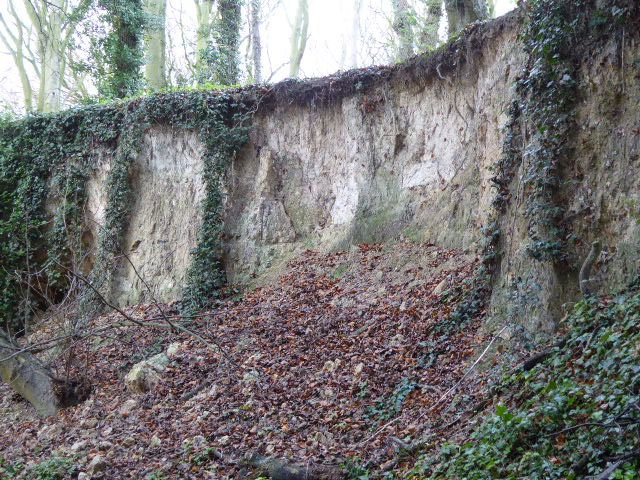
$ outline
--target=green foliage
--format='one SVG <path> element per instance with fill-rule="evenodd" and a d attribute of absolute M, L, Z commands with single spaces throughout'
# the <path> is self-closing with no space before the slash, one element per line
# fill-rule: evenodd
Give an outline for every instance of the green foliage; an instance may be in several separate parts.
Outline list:
<path fill-rule="evenodd" d="M 369 480 L 372 478 L 371 473 L 368 469 L 364 467 L 361 459 L 357 458 L 351 458 L 342 463 L 341 467 L 344 471 L 347 479 L 352 480 Z"/>
<path fill-rule="evenodd" d="M 68 477 L 74 472 L 75 468 L 73 460 L 69 458 L 65 458 L 56 456 L 52 456 L 51 458 L 39 463 L 33 468 L 31 478 L 35 480 L 62 480 Z"/>
<path fill-rule="evenodd" d="M 208 37 L 207 46 L 204 52 L 200 52 L 204 61 L 200 64 L 201 69 L 198 73 L 198 84 L 212 82 L 223 85 L 233 85 L 238 83 L 239 77 L 239 55 L 240 33 L 242 17 L 242 0 L 219 0 L 218 5 L 218 16 L 206 33 Z"/>
<path fill-rule="evenodd" d="M 522 37 L 526 53 L 529 55 L 528 68 L 518 84 L 518 90 L 523 101 L 523 110 L 533 125 L 532 137 L 524 154 L 526 170 L 524 176 L 529 236 L 532 241 L 526 250 L 533 259 L 561 262 L 567 260 L 566 241 L 567 233 L 561 224 L 565 212 L 559 194 L 562 164 L 567 162 L 571 154 L 570 138 L 575 128 L 575 108 L 577 101 L 577 58 L 573 55 L 577 49 L 576 44 L 586 33 L 586 0 L 571 2 L 559 2 L 555 0 L 535 0 L 526 4 L 528 21 Z"/>
<path fill-rule="evenodd" d="M 487 224 L 483 229 L 482 250 L 482 265 L 475 273 L 472 287 L 444 325 L 460 329 L 483 311 L 491 291 L 492 277 L 502 257 L 501 244 L 503 234 L 499 219 L 505 214 L 511 199 L 510 186 L 519 167 L 524 164 L 525 214 L 528 220 L 528 232 L 531 240 L 526 250 L 531 257 L 541 261 L 566 262 L 569 258 L 567 243 L 572 236 L 563 223 L 565 213 L 561 196 L 561 167 L 567 164 L 572 152 L 570 139 L 575 128 L 575 108 L 579 99 L 577 78 L 581 51 L 585 46 L 602 40 L 612 28 L 623 24 L 636 15 L 639 6 L 628 0 L 609 0 L 608 6 L 595 11 L 591 0 L 568 2 L 554 0 L 531 0 L 521 5 L 526 14 L 525 28 L 521 36 L 528 58 L 527 66 L 517 81 L 517 98 L 509 108 L 509 120 L 506 126 L 501 159 L 494 165 L 494 174 L 491 180 L 496 192 Z M 523 150 L 522 123 L 531 124 L 530 135 Z"/>
<path fill-rule="evenodd" d="M 381 422 L 389 420 L 393 418 L 401 412 L 403 404 L 408 396 L 420 386 L 406 378 L 404 378 L 400 384 L 396 388 L 392 396 L 388 398 L 383 398 L 377 401 L 375 405 L 367 408 L 366 417 L 373 419 L 377 422 Z"/>
<path fill-rule="evenodd" d="M 165 480 L 168 478 L 160 471 L 155 471 L 148 475 L 147 474 L 146 480 Z"/>
<path fill-rule="evenodd" d="M 109 33 L 99 42 L 98 55 L 98 86 L 101 96 L 108 98 L 125 98 L 138 92 L 142 86 L 142 74 L 141 70 L 144 60 L 143 42 L 144 32 L 148 19 L 144 9 L 142 0 L 99 0 L 98 4 L 103 10 L 102 20 L 109 25 Z"/>
<path fill-rule="evenodd" d="M 84 185 L 89 167 L 86 162 L 94 141 L 103 143 L 114 139 L 103 130 L 110 130 L 117 120 L 111 109 L 88 108 L 81 110 L 72 110 L 55 115 L 30 116 L 20 121 L 0 121 L 0 256 L 0 325 L 22 330 L 33 309 L 42 302 L 42 298 L 26 285 L 27 275 L 41 290 L 48 291 L 53 299 L 63 293 L 67 285 L 59 266 L 60 261 L 71 262 L 76 254 L 81 234 L 81 206 L 84 200 Z M 53 219 L 44 210 L 47 199 L 56 206 Z"/>
<path fill-rule="evenodd" d="M 526 210 L 530 243 L 527 248 L 528 255 L 537 260 L 553 262 L 557 264 L 566 263 L 570 258 L 568 244 L 572 237 L 563 221 L 565 215 L 564 200 L 562 196 L 562 169 L 567 167 L 573 153 L 571 138 L 575 135 L 576 123 L 575 110 L 579 100 L 578 94 L 580 59 L 584 50 L 593 48 L 594 43 L 606 38 L 616 28 L 629 20 L 634 9 L 638 8 L 637 2 L 626 0 L 608 0 L 598 10 L 591 0 L 577 0 L 569 2 L 554 0 L 531 0 L 523 3 L 527 20 L 522 39 L 528 58 L 527 68 L 518 83 L 522 111 L 531 126 L 531 137 L 524 152 L 524 179 Z"/>
<path fill-rule="evenodd" d="M 349 265 L 345 263 L 346 264 L 339 265 L 336 269 L 331 276 L 332 276 L 332 278 L 337 280 L 342 278 L 347 272 L 349 269 Z"/>
<path fill-rule="evenodd" d="M 212 94 L 197 91 L 187 94 L 156 95 L 133 101 L 129 104 L 123 122 L 123 130 L 107 187 L 109 201 L 105 214 L 105 223 L 101 238 L 97 271 L 114 271 L 115 258 L 122 252 L 122 242 L 130 214 L 131 198 L 130 171 L 133 163 L 139 152 L 143 132 L 152 124 L 165 123 L 171 126 L 196 130 L 205 146 L 203 177 L 205 185 L 205 196 L 202 207 L 203 223 L 198 236 L 198 244 L 192 253 L 192 260 L 188 274 L 188 283 L 185 289 L 183 305 L 191 312 L 208 305 L 219 293 L 226 280 L 221 260 L 222 210 L 223 204 L 222 179 L 230 160 L 247 140 L 249 131 L 247 107 L 242 101 L 236 101 L 232 95 L 219 92 Z M 109 290 L 109 281 L 105 280 L 106 289 Z"/>
<path fill-rule="evenodd" d="M 198 244 L 192 253 L 192 260 L 188 274 L 188 282 L 183 295 L 183 303 L 187 310 L 192 310 L 205 307 L 220 293 L 225 281 L 225 275 L 222 263 L 222 233 L 223 193 L 221 188 L 224 174 L 230 160 L 241 147 L 247 142 L 250 129 L 248 124 L 249 116 L 246 105 L 232 101 L 219 102 L 216 110 L 207 110 L 207 115 L 200 129 L 201 138 L 206 148 L 203 174 L 206 190 L 203 208 L 203 223 L 198 236 Z"/>
<path fill-rule="evenodd" d="M 84 252 L 81 237 L 83 232 L 82 215 L 85 199 L 85 185 L 92 168 L 91 155 L 99 145 L 110 152 L 113 159 L 107 183 L 108 200 L 100 236 L 95 271 L 102 275 L 94 278 L 97 287 L 107 295 L 110 287 L 109 273 L 115 268 L 130 213 L 132 165 L 139 154 L 144 132 L 152 125 L 163 124 L 198 132 L 205 146 L 204 175 L 206 194 L 202 207 L 204 220 L 189 276 L 189 285 L 185 292 L 185 304 L 191 308 L 203 307 L 216 296 L 225 279 L 221 263 L 222 205 L 223 196 L 221 182 L 230 160 L 248 139 L 250 114 L 249 107 L 232 92 L 208 91 L 190 91 L 156 95 L 103 106 L 91 106 L 50 115 L 31 116 L 17 120 L 0 120 L 0 275 L 0 325 L 22 331 L 35 308 L 46 305 L 46 299 L 27 286 L 26 273 L 37 278 L 38 290 L 46 291 L 52 301 L 62 297 L 68 286 L 65 268 L 76 265 Z M 98 303 L 93 294 L 83 297 L 84 315 L 93 314 Z M 45 210 L 45 203 L 55 206 L 53 215 Z"/>
<path fill-rule="evenodd" d="M 0 456 L 0 478 L 6 479 L 10 479 L 17 478 L 20 473 L 24 470 L 24 465 L 21 463 L 8 463 L 4 458 Z"/>
<path fill-rule="evenodd" d="M 216 450 L 212 447 L 207 447 L 206 449 L 194 455 L 192 461 L 193 465 L 202 466 L 210 462 L 215 456 Z"/>
<path fill-rule="evenodd" d="M 603 303 L 592 300 L 579 303 L 568 321 L 571 331 L 565 347 L 557 349 L 549 359 L 529 372 L 522 371 L 511 376 L 507 382 L 514 390 L 479 427 L 468 442 L 461 445 L 447 444 L 436 458 L 422 460 L 413 478 L 461 478 L 476 479 L 495 478 L 570 479 L 599 474 L 610 464 L 620 461 L 614 478 L 636 478 L 640 473 L 640 353 L 640 293 L 636 287 Z"/>
<path fill-rule="evenodd" d="M 458 285 L 458 291 L 447 292 L 444 297 L 445 301 L 462 297 L 456 308 L 445 322 L 441 322 L 436 328 L 446 335 L 462 329 L 480 315 L 485 308 L 491 292 L 492 277 L 501 259 L 500 243 L 502 238 L 502 231 L 499 224 L 500 216 L 505 213 L 511 199 L 510 186 L 516 171 L 522 160 L 520 124 L 521 114 L 519 103 L 514 100 L 509 109 L 509 120 L 505 127 L 504 138 L 501 157 L 493 168 L 492 184 L 496 192 L 487 224 L 482 230 L 483 236 L 481 243 L 482 251 L 482 263 L 474 273 L 471 285 L 467 292 Z"/>

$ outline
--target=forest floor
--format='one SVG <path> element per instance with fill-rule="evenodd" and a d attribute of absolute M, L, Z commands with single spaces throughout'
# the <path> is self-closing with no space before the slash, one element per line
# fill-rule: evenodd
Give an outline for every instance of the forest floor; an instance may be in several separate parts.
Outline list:
<path fill-rule="evenodd" d="M 0 385 L 0 477 L 19 478 L 116 478 L 148 479 L 197 478 L 257 478 L 241 471 L 237 460 L 252 452 L 271 457 L 285 458 L 300 464 L 314 462 L 347 465 L 367 465 L 389 470 L 401 468 L 398 451 L 431 442 L 435 448 L 442 438 L 459 436 L 486 389 L 487 371 L 475 368 L 473 375 L 464 376 L 492 338 L 480 328 L 482 317 L 462 326 L 451 322 L 450 317 L 467 292 L 478 261 L 466 253 L 425 245 L 405 243 L 386 246 L 363 245 L 343 253 L 323 254 L 311 251 L 289 264 L 283 275 L 271 285 L 248 292 L 196 317 L 188 326 L 202 338 L 157 328 L 127 327 L 76 344 L 59 362 L 59 369 L 70 363 L 74 374 L 86 376 L 94 386 L 88 401 L 67 409 L 54 418 L 41 419 L 5 385 Z M 135 363 L 165 350 L 169 344 L 179 342 L 179 348 L 154 390 L 140 394 L 129 393 L 122 379 Z M 127 313 L 141 322 L 158 322 L 158 305 L 144 305 L 127 309 Z M 115 313 L 95 319 L 96 328 L 119 320 Z M 173 305 L 161 305 L 166 315 L 174 315 Z M 58 472 L 59 476 L 47 476 L 49 471 Z"/>

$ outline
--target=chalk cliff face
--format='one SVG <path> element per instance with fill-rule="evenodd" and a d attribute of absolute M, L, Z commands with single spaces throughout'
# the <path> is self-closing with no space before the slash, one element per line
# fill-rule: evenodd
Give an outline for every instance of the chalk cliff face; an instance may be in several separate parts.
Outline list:
<path fill-rule="evenodd" d="M 493 317 L 498 321 L 505 319 L 524 326 L 531 332 L 549 332 L 559 327 L 567 305 L 580 297 L 578 289 L 578 269 L 588 254 L 593 241 L 599 240 L 603 245 L 594 280 L 594 287 L 603 293 L 627 286 L 640 272 L 640 64 L 629 59 L 638 59 L 637 46 L 640 36 L 636 30 L 634 37 L 622 43 L 619 38 L 612 38 L 601 50 L 592 52 L 583 59 L 579 74 L 580 96 L 576 112 L 576 131 L 568 141 L 573 151 L 567 164 L 560 166 L 561 185 L 558 197 L 565 210 L 564 226 L 574 235 L 576 247 L 569 253 L 573 256 L 567 269 L 561 272 L 548 263 L 535 262 L 526 254 L 525 247 L 529 242 L 525 215 L 523 178 L 529 158 L 525 155 L 511 187 L 512 199 L 507 212 L 501 219 L 503 260 L 495 280 L 491 304 Z M 530 138 L 525 133 L 524 142 Z"/>
<path fill-rule="evenodd" d="M 231 278 L 240 280 L 270 265 L 280 257 L 310 246 L 317 248 L 346 248 L 351 243 L 393 241 L 402 237 L 457 247 L 469 247 L 477 240 L 492 198 L 489 182 L 491 165 L 500 158 L 502 141 L 501 127 L 505 122 L 514 78 L 522 62 L 522 55 L 517 46 L 515 29 L 505 29 L 474 61 L 466 63 L 456 71 L 424 83 L 395 79 L 365 92 L 337 100 L 319 108 L 283 105 L 255 117 L 251 143 L 236 158 L 229 176 L 229 199 L 225 224 L 227 236 L 227 266 Z"/>
<path fill-rule="evenodd" d="M 115 300 L 121 305 L 152 301 L 154 296 L 157 300 L 170 301 L 180 298 L 190 260 L 190 253 L 195 245 L 202 217 L 200 205 L 204 195 L 204 187 L 202 179 L 202 145 L 195 133 L 158 126 L 150 129 L 144 137 L 141 151 L 132 169 L 131 178 L 134 197 L 129 224 L 124 241 L 124 248 L 128 258 L 120 259 L 119 266 L 112 279 L 114 289 L 111 293 Z M 110 166 L 110 159 L 97 153 L 94 172 L 87 189 L 87 225 L 91 232 L 91 246 L 96 247 L 107 203 L 106 184 Z"/>
<path fill-rule="evenodd" d="M 306 248 L 345 249 L 358 242 L 392 242 L 402 238 L 477 251 L 495 193 L 491 186 L 492 168 L 501 157 L 507 111 L 514 98 L 513 84 L 526 59 L 518 40 L 519 20 L 514 16 L 496 21 L 479 48 L 461 51 L 456 65 L 436 65 L 436 75 L 425 77 L 397 74 L 353 93 L 305 103 L 283 101 L 256 111 L 250 141 L 235 157 L 225 179 L 224 233 L 225 265 L 231 282 L 244 283 L 269 275 L 282 262 Z M 640 255 L 640 178 L 638 174 L 640 145 L 640 73 L 634 48 L 639 39 L 626 37 L 624 46 L 612 39 L 605 49 L 583 60 L 581 90 L 575 160 L 563 170 L 563 194 L 575 233 L 583 239 L 578 254 L 585 257 L 591 240 L 599 238 L 606 247 L 599 273 L 602 286 L 621 285 L 637 272 Z M 201 220 L 203 147 L 194 133 L 156 125 L 148 130 L 132 176 L 135 202 L 125 244 L 132 262 L 122 261 L 116 276 L 116 298 L 121 304 L 150 300 L 150 293 L 130 264 L 134 264 L 159 299 L 168 300 L 179 298 Z M 518 320 L 532 331 L 554 329 L 561 303 L 576 299 L 575 271 L 561 273 L 526 256 L 527 226 L 524 216 L 522 177 L 525 166 L 520 165 L 511 189 L 512 201 L 501 221 L 503 258 L 495 284 L 492 306 L 496 318 Z M 99 156 L 89 190 L 88 225 L 99 225 L 106 200 L 104 186 L 110 159 Z"/>

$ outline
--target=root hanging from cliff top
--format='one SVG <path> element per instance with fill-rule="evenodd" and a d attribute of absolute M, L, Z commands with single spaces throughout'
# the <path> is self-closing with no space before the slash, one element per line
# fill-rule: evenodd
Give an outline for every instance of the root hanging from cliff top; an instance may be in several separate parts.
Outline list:
<path fill-rule="evenodd" d="M 579 275 L 579 285 L 582 295 L 586 298 L 593 295 L 591 275 L 591 271 L 601 252 L 602 246 L 600 241 L 593 241 L 590 251 L 581 268 Z"/>

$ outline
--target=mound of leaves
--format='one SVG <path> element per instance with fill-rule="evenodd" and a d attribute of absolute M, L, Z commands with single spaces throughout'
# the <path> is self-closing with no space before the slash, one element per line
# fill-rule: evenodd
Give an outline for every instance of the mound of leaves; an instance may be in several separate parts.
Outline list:
<path fill-rule="evenodd" d="M 437 418 L 450 425 L 458 413 L 447 393 L 454 385 L 460 404 L 473 403 L 484 389 L 483 382 L 460 381 L 471 366 L 476 351 L 487 343 L 487 335 L 479 329 L 483 316 L 461 324 L 455 314 L 472 288 L 471 279 L 479 261 L 460 251 L 407 243 L 390 246 L 362 245 L 347 252 L 325 254 L 309 251 L 291 263 L 281 277 L 269 284 L 188 320 L 164 304 L 161 309 L 176 322 L 184 322 L 197 336 L 135 326 L 118 328 L 73 345 L 73 367 L 93 380 L 91 399 L 50 419 L 37 419 L 25 404 L 19 405 L 4 384 L 0 386 L 0 428 L 7 434 L 0 436 L 0 450 L 5 458 L 5 471 L 20 469 L 15 478 L 27 478 L 53 457 L 73 460 L 75 471 L 84 471 L 96 455 L 105 458 L 105 478 L 243 478 L 237 460 L 250 453 L 299 463 L 368 465 L 370 469 L 396 460 L 398 450 L 419 441 Z M 133 364 L 163 351 L 176 341 L 181 347 L 154 390 L 137 396 L 127 391 L 122 380 Z M 161 322 L 156 305 L 139 306 L 127 311 L 142 324 Z M 95 320 L 94 331 L 120 321 L 116 313 Z"/>
<path fill-rule="evenodd" d="M 577 304 L 568 320 L 569 333 L 563 346 L 557 348 L 546 361 L 529 371 L 521 371 L 507 380 L 501 389 L 514 392 L 502 399 L 491 416 L 483 422 L 467 442 L 462 444 L 446 444 L 435 459 L 423 459 L 411 478 L 455 478 L 476 479 L 499 478 L 562 479 L 586 478 L 599 479 L 627 479 L 640 477 L 640 289 L 636 287 L 611 298 L 590 299 Z"/>

